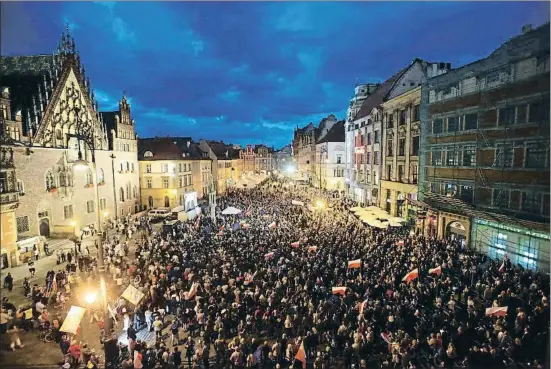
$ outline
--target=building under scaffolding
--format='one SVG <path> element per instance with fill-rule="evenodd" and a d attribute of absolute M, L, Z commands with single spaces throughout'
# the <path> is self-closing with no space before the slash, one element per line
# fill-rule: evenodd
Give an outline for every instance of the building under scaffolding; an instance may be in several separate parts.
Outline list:
<path fill-rule="evenodd" d="M 528 26 L 523 27 L 522 34 L 507 41 L 488 57 L 431 79 L 423 86 L 421 111 L 422 131 L 421 138 L 419 199 L 426 210 L 417 225 L 426 234 L 458 239 L 492 257 L 503 258 L 506 254 L 513 262 L 528 268 L 549 269 L 549 218 L 550 194 L 549 147 L 550 143 L 549 98 L 550 85 L 549 68 L 550 29 L 549 23 L 535 29 Z"/>

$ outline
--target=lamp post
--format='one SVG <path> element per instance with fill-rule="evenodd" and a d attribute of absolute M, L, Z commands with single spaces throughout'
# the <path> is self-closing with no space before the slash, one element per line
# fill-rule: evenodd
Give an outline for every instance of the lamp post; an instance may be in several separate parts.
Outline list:
<path fill-rule="evenodd" d="M 79 141 L 78 150 L 78 159 L 73 164 L 74 168 L 78 170 L 91 170 L 94 189 L 94 205 L 98 227 L 97 231 L 100 236 L 102 232 L 102 227 L 99 203 L 99 193 L 97 171 L 95 157 L 95 147 L 96 135 L 93 127 L 82 120 L 80 114 L 81 110 L 79 106 L 74 106 L 75 128 L 75 133 L 71 135 Z M 101 286 L 105 286 L 105 272 L 103 250 L 103 246 L 100 240 L 100 245 L 98 248 L 98 269 L 100 276 L 100 282 Z M 102 288 L 102 303 L 104 318 L 104 322 L 105 332 L 110 332 L 111 326 L 107 306 L 106 288 Z M 90 163 L 82 158 L 82 153 L 80 149 L 80 144 L 81 140 L 87 146 L 90 151 L 91 157 Z"/>

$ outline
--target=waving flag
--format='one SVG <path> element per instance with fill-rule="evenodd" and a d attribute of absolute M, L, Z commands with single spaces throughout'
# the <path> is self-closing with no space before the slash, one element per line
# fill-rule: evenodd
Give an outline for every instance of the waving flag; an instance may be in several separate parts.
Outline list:
<path fill-rule="evenodd" d="M 295 242 L 291 243 L 291 247 L 296 248 L 298 248 L 300 244 L 298 240 L 297 242 Z"/>
<path fill-rule="evenodd" d="M 248 223 L 242 223 L 241 226 L 241 228 L 246 229 L 248 229 L 250 227 Z"/>
<path fill-rule="evenodd" d="M 350 269 L 354 269 L 361 268 L 361 259 L 356 259 L 358 260 L 353 260 L 348 262 L 348 268 Z"/>
<path fill-rule="evenodd" d="M 505 260 L 504 260 L 501 265 L 499 269 L 500 274 L 501 273 L 504 273 L 505 272 L 505 268 L 506 264 Z"/>
<path fill-rule="evenodd" d="M 276 222 L 273 222 L 269 224 L 268 228 L 271 230 L 275 229 L 276 227 Z"/>
<path fill-rule="evenodd" d="M 416 268 L 408 273 L 408 274 L 401 280 L 407 283 L 409 283 L 417 278 L 418 278 L 418 269 Z"/>
<path fill-rule="evenodd" d="M 257 273 L 257 270 L 254 274 L 246 273 L 245 272 L 244 279 L 244 284 L 247 285 L 253 282 L 255 277 Z"/>
<path fill-rule="evenodd" d="M 223 235 L 223 231 L 219 231 L 217 234 L 217 236 L 222 236 Z"/>
<path fill-rule="evenodd" d="M 308 251 L 311 252 L 316 252 L 317 250 L 317 246 L 310 246 L 309 248 L 308 246 Z"/>
<path fill-rule="evenodd" d="M 264 255 L 264 256 L 266 260 L 273 258 L 275 254 L 273 253 L 275 252 L 271 252 Z"/>
<path fill-rule="evenodd" d="M 199 229 L 200 223 L 201 215 L 198 215 L 198 216 L 195 222 L 194 227 L 196 230 Z"/>
<path fill-rule="evenodd" d="M 302 342 L 295 356 L 295 360 L 297 360 L 301 362 L 302 364 L 302 368 L 305 369 L 307 365 L 306 354 L 303 342 Z"/>
<path fill-rule="evenodd" d="M 443 267 L 439 266 L 436 268 L 429 269 L 429 274 L 431 274 L 440 275 L 442 272 L 442 268 Z"/>
<path fill-rule="evenodd" d="M 245 212 L 245 216 L 250 216 L 252 213 L 251 206 L 253 205 L 249 205 Z"/>
<path fill-rule="evenodd" d="M 359 315 L 362 316 L 366 305 L 367 305 L 368 300 L 366 300 L 362 302 L 359 305 Z"/>
<path fill-rule="evenodd" d="M 225 229 L 225 225 L 222 225 L 219 230 L 220 231 L 224 231 Z"/>
<path fill-rule="evenodd" d="M 405 243 L 404 240 L 399 240 L 397 243 L 398 246 L 404 246 Z"/>
<path fill-rule="evenodd" d="M 388 344 L 390 345 L 391 343 L 390 337 L 388 333 L 382 332 L 381 334 L 381 338 Z"/>
<path fill-rule="evenodd" d="M 494 316 L 503 317 L 507 315 L 508 307 L 504 306 L 506 307 L 498 307 L 486 308 L 485 313 L 486 316 Z"/>
<path fill-rule="evenodd" d="M 340 295 L 344 296 L 347 290 L 347 287 L 332 287 L 332 294 L 336 295 Z"/>
<path fill-rule="evenodd" d="M 195 281 L 191 286 L 189 291 L 188 292 L 186 297 L 184 298 L 187 300 L 189 300 L 196 296 L 198 288 L 198 285 Z"/>

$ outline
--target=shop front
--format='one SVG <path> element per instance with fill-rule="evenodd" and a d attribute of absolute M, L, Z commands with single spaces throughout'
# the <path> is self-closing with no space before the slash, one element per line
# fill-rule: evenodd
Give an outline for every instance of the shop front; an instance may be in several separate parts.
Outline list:
<path fill-rule="evenodd" d="M 536 269 L 549 271 L 550 264 L 549 260 L 550 254 L 550 237 L 549 232 L 522 227 L 504 222 L 497 222 L 479 218 L 474 218 L 471 236 L 473 241 L 471 245 L 480 252 L 487 254 L 490 258 L 497 259 L 503 259 L 506 254 L 513 264 L 518 264 L 527 269 Z"/>

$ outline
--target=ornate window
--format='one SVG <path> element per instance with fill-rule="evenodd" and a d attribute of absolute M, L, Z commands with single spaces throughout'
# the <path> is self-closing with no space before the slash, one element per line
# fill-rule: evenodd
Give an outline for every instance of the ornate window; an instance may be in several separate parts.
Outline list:
<path fill-rule="evenodd" d="M 67 176 L 65 172 L 61 171 L 59 174 L 59 183 L 60 187 L 68 187 Z"/>
<path fill-rule="evenodd" d="M 46 190 L 56 189 L 56 186 L 55 178 L 52 171 L 51 170 L 47 170 L 45 174 L 45 180 Z"/>
<path fill-rule="evenodd" d="M 86 173 L 86 185 L 92 185 L 93 183 L 92 171 L 89 168 Z"/>

